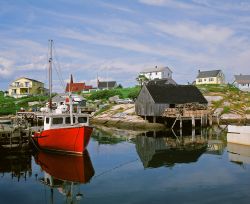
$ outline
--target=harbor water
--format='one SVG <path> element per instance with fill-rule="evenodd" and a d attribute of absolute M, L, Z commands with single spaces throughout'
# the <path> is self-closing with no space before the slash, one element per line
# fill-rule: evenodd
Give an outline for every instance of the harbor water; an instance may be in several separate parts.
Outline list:
<path fill-rule="evenodd" d="M 136 132 L 113 129 L 102 129 L 96 128 L 89 143 L 87 152 L 81 157 L 69 156 L 43 152 L 25 153 L 26 152 L 9 154 L 1 153 L 0 162 L 0 204 L 23 203 L 27 204 L 68 203 L 140 203 L 250 203 L 250 157 L 249 153 L 250 147 L 232 144 L 227 144 L 225 130 L 217 128 L 211 129 L 169 132 L 165 131 L 157 132 Z"/>

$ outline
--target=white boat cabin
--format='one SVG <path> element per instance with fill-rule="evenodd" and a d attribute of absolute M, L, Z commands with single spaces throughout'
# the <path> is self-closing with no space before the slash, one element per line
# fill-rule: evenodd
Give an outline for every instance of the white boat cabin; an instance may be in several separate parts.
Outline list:
<path fill-rule="evenodd" d="M 61 127 L 62 128 L 71 127 L 76 125 L 87 126 L 89 125 L 89 115 L 87 114 L 73 114 L 72 120 L 71 122 L 71 118 L 69 114 L 49 114 L 44 117 L 44 130 L 52 129 Z"/>

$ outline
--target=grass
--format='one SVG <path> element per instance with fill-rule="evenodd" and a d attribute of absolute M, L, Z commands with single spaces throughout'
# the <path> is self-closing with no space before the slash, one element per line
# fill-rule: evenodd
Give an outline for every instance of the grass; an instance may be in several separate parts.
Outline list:
<path fill-rule="evenodd" d="M 222 108 L 223 109 L 222 114 L 230 113 L 232 111 L 237 111 L 241 112 L 245 114 L 249 114 L 250 112 L 249 110 L 245 110 L 245 107 L 250 107 L 250 93 L 240 91 L 238 88 L 232 85 L 228 84 L 224 85 L 197 85 L 197 86 L 201 91 L 204 95 L 218 95 L 223 97 L 223 99 L 219 101 L 213 101 L 212 104 L 212 109 Z M 223 104 L 227 102 L 227 105 Z"/>
<path fill-rule="evenodd" d="M 119 88 L 108 90 L 101 90 L 94 92 L 86 94 L 84 94 L 84 98 L 85 97 L 90 100 L 106 100 L 111 97 L 118 95 L 120 99 L 121 97 L 122 99 L 126 98 L 130 98 L 132 99 L 136 98 L 139 93 L 140 89 L 140 87 L 136 86 L 135 87 L 127 88 Z"/>
<path fill-rule="evenodd" d="M 21 107 L 25 108 L 26 109 L 31 108 L 28 106 L 28 102 L 39 101 L 43 102 L 48 100 L 48 97 L 46 96 L 33 96 L 25 97 L 17 99 L 12 97 L 7 96 L 5 97 L 3 92 L 0 91 L 0 115 L 3 115 L 14 114 L 18 111 L 19 111 Z"/>
<path fill-rule="evenodd" d="M 222 114 L 226 114 L 230 112 L 230 107 L 229 106 L 225 106 L 223 109 Z"/>
<path fill-rule="evenodd" d="M 100 111 L 95 112 L 94 116 L 100 115 L 102 113 L 108 110 L 112 107 L 112 105 L 108 105 L 104 107 L 99 110 Z"/>
<path fill-rule="evenodd" d="M 230 93 L 239 93 L 239 89 L 236 87 L 230 84 L 224 84 L 220 85 L 216 84 L 206 84 L 202 85 L 195 85 L 202 91 L 200 92 L 207 93 L 221 93 L 225 94 L 229 92 Z"/>

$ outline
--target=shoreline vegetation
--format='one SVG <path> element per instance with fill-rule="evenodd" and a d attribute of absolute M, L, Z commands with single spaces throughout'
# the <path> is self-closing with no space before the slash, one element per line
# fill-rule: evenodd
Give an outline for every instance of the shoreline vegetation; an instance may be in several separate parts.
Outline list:
<path fill-rule="evenodd" d="M 135 99 L 141 88 L 137 86 L 130 88 L 119 88 L 111 90 L 106 90 L 83 94 L 83 95 L 88 101 L 90 105 L 97 107 L 97 111 L 92 115 L 91 124 L 118 128 L 122 129 L 141 130 L 160 130 L 166 128 L 164 124 L 158 123 L 151 123 L 136 115 L 134 108 L 134 104 L 116 104 L 109 100 L 110 98 L 117 96 L 120 98 L 128 98 Z M 216 124 L 219 119 L 219 124 L 250 124 L 250 93 L 241 91 L 232 85 L 227 84 L 223 85 L 196 85 L 200 90 L 208 101 L 208 106 L 213 115 L 213 124 Z M 3 92 L 0 92 L 0 118 L 10 118 L 14 116 L 16 112 L 22 107 L 26 108 L 26 110 L 30 110 L 38 108 L 37 106 L 28 106 L 29 102 L 39 101 L 41 104 L 45 104 L 48 98 L 47 96 L 35 96 L 16 99 L 4 96 Z"/>

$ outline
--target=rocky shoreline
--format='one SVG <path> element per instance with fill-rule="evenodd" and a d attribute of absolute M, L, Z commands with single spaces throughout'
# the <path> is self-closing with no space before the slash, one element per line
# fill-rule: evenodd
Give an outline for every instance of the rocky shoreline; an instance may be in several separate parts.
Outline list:
<path fill-rule="evenodd" d="M 98 115 L 91 118 L 91 124 L 94 125 L 99 125 L 109 127 L 115 127 L 120 129 L 141 130 L 161 130 L 166 129 L 165 125 L 161 123 L 151 123 L 136 115 L 134 111 L 134 105 L 132 104 L 124 104 L 120 105 L 115 105 L 108 110 L 105 111 Z M 242 115 L 234 114 L 223 114 L 219 117 L 215 116 L 213 118 L 213 124 L 229 125 L 230 124 L 239 124 L 243 125 L 250 124 L 250 115 L 245 115 L 243 118 Z"/>
<path fill-rule="evenodd" d="M 166 126 L 164 124 L 156 123 L 149 123 L 145 121 L 141 122 L 137 122 L 120 120 L 103 119 L 95 118 L 94 118 L 90 120 L 90 121 L 92 125 L 98 125 L 109 127 L 115 127 L 120 129 L 135 130 L 162 130 L 166 129 Z"/>

